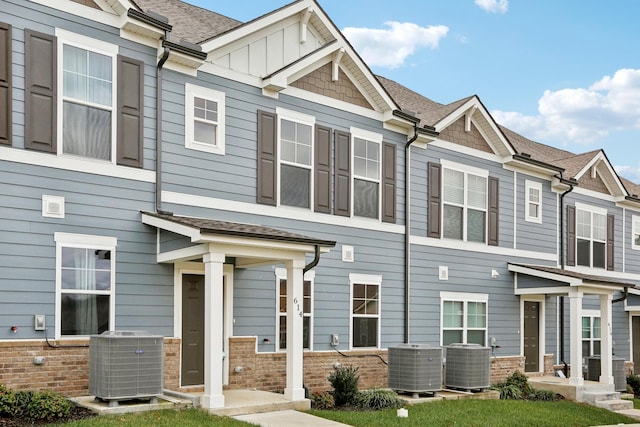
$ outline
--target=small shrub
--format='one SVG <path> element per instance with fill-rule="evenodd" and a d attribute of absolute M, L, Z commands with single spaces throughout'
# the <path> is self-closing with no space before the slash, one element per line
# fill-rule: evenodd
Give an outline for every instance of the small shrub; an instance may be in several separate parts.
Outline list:
<path fill-rule="evenodd" d="M 627 383 L 628 385 L 631 389 L 634 395 L 634 397 L 640 397 L 640 376 L 636 374 L 632 373 L 629 373 L 626 379 L 627 379 Z"/>
<path fill-rule="evenodd" d="M 15 415 L 16 405 L 16 394 L 13 390 L 9 389 L 2 385 L 0 385 L 0 417 L 12 417 Z"/>
<path fill-rule="evenodd" d="M 514 371 L 506 380 L 505 382 L 507 386 L 514 386 L 520 389 L 525 397 L 531 392 L 531 388 L 528 382 L 528 377 L 520 371 Z"/>
<path fill-rule="evenodd" d="M 71 410 L 71 404 L 67 399 L 60 395 L 51 391 L 43 391 L 32 394 L 30 401 L 27 406 L 27 413 L 30 418 L 50 421 L 68 416 Z"/>
<path fill-rule="evenodd" d="M 28 406 L 36 392 L 29 390 L 23 390 L 15 392 L 16 401 L 15 416 L 19 417 L 24 416 L 28 416 L 27 410 Z"/>
<path fill-rule="evenodd" d="M 328 376 L 328 380 L 333 388 L 332 394 L 336 406 L 342 406 L 355 403 L 358 392 L 358 383 L 359 381 L 358 368 L 349 366 L 347 367 L 338 367 Z"/>
<path fill-rule="evenodd" d="M 327 391 L 322 392 L 314 392 L 312 395 L 312 405 L 314 409 L 333 409 L 335 406 L 333 395 Z"/>
<path fill-rule="evenodd" d="M 382 409 L 396 409 L 402 407 L 405 402 L 399 397 L 395 391 L 387 389 L 370 389 L 358 393 L 356 400 L 356 405 L 363 409 L 381 410 Z"/>
<path fill-rule="evenodd" d="M 517 385 L 502 383 L 497 389 L 500 393 L 500 399 L 509 400 L 520 400 L 524 398 L 523 392 Z"/>
<path fill-rule="evenodd" d="M 561 395 L 549 390 L 531 389 L 531 391 L 527 397 L 528 400 L 543 401 L 555 401 L 560 400 Z"/>

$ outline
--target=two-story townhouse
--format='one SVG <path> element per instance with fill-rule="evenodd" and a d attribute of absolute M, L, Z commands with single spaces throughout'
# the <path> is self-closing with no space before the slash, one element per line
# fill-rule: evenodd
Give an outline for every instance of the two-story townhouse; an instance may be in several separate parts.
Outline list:
<path fill-rule="evenodd" d="M 517 369 L 531 373 L 554 374 L 559 364 L 566 375 L 568 365 L 581 367 L 571 371 L 570 383 L 583 385 L 583 357 L 602 355 L 603 369 L 600 382 L 612 384 L 612 355 L 632 361 L 631 318 L 625 311 L 637 310 L 638 306 L 627 301 L 640 278 L 633 269 L 637 255 L 633 251 L 633 212 L 640 207 L 631 182 L 624 185 L 601 150 L 579 155 L 537 143 L 495 123 L 478 98 L 474 96 L 446 105 L 436 103 L 392 81 L 381 78 L 385 87 L 402 108 L 415 110 L 422 124 L 432 127 L 440 134 L 434 141 L 412 150 L 411 194 L 409 210 L 411 214 L 410 289 L 410 340 L 445 345 L 455 342 L 474 343 L 493 347 L 492 373 L 494 381 Z"/>

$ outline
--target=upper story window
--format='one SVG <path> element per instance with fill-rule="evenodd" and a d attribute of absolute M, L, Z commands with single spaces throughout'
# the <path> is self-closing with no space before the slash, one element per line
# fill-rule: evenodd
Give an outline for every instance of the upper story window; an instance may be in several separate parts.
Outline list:
<path fill-rule="evenodd" d="M 632 218 L 632 249 L 639 250 L 640 250 L 640 216 L 633 215 Z"/>
<path fill-rule="evenodd" d="M 488 294 L 472 294 L 449 292 L 441 292 L 441 312 L 442 336 L 441 341 L 443 346 L 455 343 L 471 343 L 485 345 L 487 333 L 487 310 Z"/>
<path fill-rule="evenodd" d="M 576 211 L 576 228 L 577 248 L 576 257 L 577 265 L 598 268 L 606 268 L 606 262 L 607 224 L 607 217 L 606 212 L 592 211 L 578 208 Z"/>
<path fill-rule="evenodd" d="M 381 276 L 368 275 L 350 274 L 350 280 L 352 295 L 352 328 L 351 332 L 352 336 L 352 347 L 379 347 L 380 317 L 380 300 Z"/>
<path fill-rule="evenodd" d="M 531 222 L 542 223 L 542 183 L 526 180 L 525 185 L 525 220 Z"/>
<path fill-rule="evenodd" d="M 478 171 L 471 172 L 457 169 L 443 165 L 443 237 L 453 239 L 482 243 L 486 242 L 487 206 L 487 173 Z"/>
<path fill-rule="evenodd" d="M 192 149 L 224 155 L 225 151 L 225 94 L 221 92 L 207 88 L 197 86 L 190 84 L 185 84 L 185 147 Z"/>
<path fill-rule="evenodd" d="M 113 316 L 115 273 L 115 249 L 117 242 L 116 238 L 111 237 L 55 233 L 56 251 L 56 328 L 57 336 L 95 335 L 111 329 Z"/>
<path fill-rule="evenodd" d="M 114 102 L 116 98 L 115 85 L 117 46 L 73 34 L 59 32 L 59 41 L 61 60 L 62 110 L 62 153 L 103 160 L 113 161 L 115 150 L 115 123 Z"/>
<path fill-rule="evenodd" d="M 311 208 L 313 173 L 312 175 L 313 155 L 313 129 L 315 118 L 299 113 L 279 109 L 278 114 L 279 119 L 280 167 L 280 205 Z"/>
<path fill-rule="evenodd" d="M 375 134 L 357 129 L 352 129 L 353 143 L 353 215 L 358 216 L 378 219 L 380 208 L 380 186 L 381 164 L 381 149 L 382 135 Z"/>

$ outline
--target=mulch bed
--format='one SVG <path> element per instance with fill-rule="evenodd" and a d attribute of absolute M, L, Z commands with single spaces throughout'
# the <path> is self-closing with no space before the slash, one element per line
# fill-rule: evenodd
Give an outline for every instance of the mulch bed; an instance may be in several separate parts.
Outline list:
<path fill-rule="evenodd" d="M 97 414 L 86 408 L 73 405 L 69 416 L 58 419 L 54 422 L 50 422 L 43 420 L 36 420 L 29 418 L 20 417 L 6 418 L 0 417 L 0 427 L 15 427 L 38 426 L 42 426 L 66 423 L 71 421 L 80 420 L 97 416 Z"/>

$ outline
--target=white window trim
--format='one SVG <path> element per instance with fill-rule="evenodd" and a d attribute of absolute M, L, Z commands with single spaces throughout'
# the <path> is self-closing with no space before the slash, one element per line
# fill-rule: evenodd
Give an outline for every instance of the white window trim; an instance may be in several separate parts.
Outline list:
<path fill-rule="evenodd" d="M 225 111 L 225 93 L 212 89 L 187 83 L 185 85 L 185 148 L 221 155 L 225 155 L 225 120 L 226 116 Z M 195 119 L 194 110 L 194 98 L 197 97 L 216 102 L 218 106 L 218 119 L 216 123 L 216 145 L 207 144 L 194 141 L 194 123 Z"/>
<path fill-rule="evenodd" d="M 486 312 L 485 337 L 485 341 L 483 345 L 487 344 L 489 326 L 489 317 L 488 294 L 441 291 L 440 294 L 440 345 L 443 346 L 444 318 L 444 301 L 463 302 L 464 304 L 463 317 L 463 324 L 462 329 L 464 341 L 466 342 L 468 328 L 467 327 L 467 318 L 468 314 L 467 307 L 467 303 L 472 302 L 477 302 L 484 303 Z M 479 329 L 471 329 L 475 331 Z"/>
<path fill-rule="evenodd" d="M 56 245 L 56 270 L 55 277 L 56 283 L 55 306 L 55 339 L 61 339 L 61 307 L 62 285 L 61 269 L 62 259 L 62 247 L 87 248 L 92 248 L 111 251 L 111 282 L 109 291 L 96 291 L 97 294 L 107 294 L 110 296 L 109 317 L 109 330 L 115 330 L 115 296 L 116 256 L 117 238 L 108 236 L 86 235 L 57 232 L 53 234 Z M 77 339 L 86 338 L 86 336 L 74 335 L 70 336 L 64 336 L 65 339 Z"/>
<path fill-rule="evenodd" d="M 371 275 L 367 274 L 349 273 L 349 280 L 350 293 L 349 298 L 349 350 L 357 349 L 358 350 L 375 348 L 377 349 L 381 348 L 381 323 L 382 301 L 382 275 Z M 353 311 L 353 288 L 354 284 L 363 284 L 378 285 L 378 314 L 375 316 L 371 315 L 359 316 L 354 316 Z M 378 319 L 377 326 L 377 339 L 376 337 L 377 347 L 353 347 L 353 317 L 369 317 Z"/>
<path fill-rule="evenodd" d="M 292 209 L 302 209 L 306 211 L 314 211 L 314 180 L 315 150 L 315 124 L 316 120 L 314 116 L 309 115 L 295 111 L 285 109 L 280 107 L 276 107 L 277 123 L 277 177 L 276 181 L 277 195 L 277 206 L 285 206 Z M 282 119 L 311 126 L 311 140 L 310 165 L 308 166 L 281 160 L 282 153 L 281 144 L 281 123 Z M 310 172 L 309 208 L 300 208 L 293 206 L 281 205 L 281 164 L 285 164 L 308 169 Z"/>
<path fill-rule="evenodd" d="M 632 225 L 631 248 L 634 250 L 640 250 L 640 245 L 636 245 L 635 240 L 635 236 L 636 234 L 640 234 L 640 216 L 634 215 L 632 215 Z M 637 223 L 638 227 L 635 227 Z"/>
<path fill-rule="evenodd" d="M 287 269 L 278 267 L 275 270 L 276 281 L 275 279 L 275 288 L 276 302 L 275 306 L 276 316 L 274 342 L 276 352 L 286 352 L 286 349 L 280 349 L 279 334 L 279 325 L 280 317 L 284 316 L 286 317 L 288 313 L 282 314 L 279 311 L 280 299 L 279 301 L 280 293 L 279 295 L 280 280 L 287 280 Z M 311 270 L 304 273 L 303 281 L 309 281 L 311 285 L 310 289 L 311 295 L 310 314 L 304 314 L 304 317 L 310 317 L 309 326 L 309 348 L 303 348 L 304 351 L 313 351 L 313 347 L 314 311 L 314 304 L 315 300 L 314 295 L 315 270 Z"/>
<path fill-rule="evenodd" d="M 351 212 L 351 217 L 361 218 L 365 220 L 381 222 L 382 218 L 382 169 L 383 165 L 382 156 L 382 149 L 383 135 L 366 130 L 354 127 L 350 127 L 351 140 L 350 143 L 351 156 L 350 161 L 350 167 L 352 172 L 350 185 L 352 190 L 350 192 L 351 198 L 350 202 L 352 207 Z M 378 144 L 378 158 L 379 162 L 378 171 L 378 180 L 363 176 L 356 175 L 355 170 L 355 139 L 357 138 L 376 143 Z M 355 215 L 355 190 L 355 179 L 378 183 L 378 201 L 377 218 L 370 218 Z"/>
<path fill-rule="evenodd" d="M 585 341 L 589 341 L 590 349 L 590 353 L 593 353 L 593 343 L 596 341 L 601 343 L 602 337 L 602 321 L 601 314 L 600 310 L 595 310 L 582 310 L 580 322 L 580 339 L 581 343 Z M 586 317 L 590 319 L 590 338 L 582 338 L 582 318 Z M 600 324 L 600 338 L 593 337 L 593 322 L 594 318 L 599 318 L 601 323 Z M 583 354 L 583 358 L 591 356 Z"/>
<path fill-rule="evenodd" d="M 542 223 L 542 184 L 539 182 L 527 180 L 525 182 L 525 221 L 530 222 L 538 223 Z M 530 216 L 530 212 L 529 205 L 535 203 L 530 201 L 530 189 L 534 189 L 538 191 L 539 196 L 539 200 L 536 204 L 538 205 L 538 217 Z"/>
<path fill-rule="evenodd" d="M 577 202 L 575 204 L 576 214 L 575 247 L 576 254 L 575 255 L 576 267 L 582 268 L 602 270 L 606 270 L 607 266 L 607 240 L 609 236 L 607 234 L 607 217 L 608 211 L 606 209 Z M 591 236 L 589 239 L 581 238 L 578 234 L 578 211 L 583 211 L 591 213 Z M 588 240 L 590 243 L 590 262 L 589 266 L 582 265 L 578 265 L 578 239 Z M 605 219 L 605 240 L 600 240 L 594 239 L 593 234 L 593 229 L 594 225 L 593 220 L 593 214 L 603 215 Z M 593 257 L 594 253 L 593 248 L 593 242 L 604 243 L 605 254 L 604 257 L 604 267 L 593 267 Z"/>
<path fill-rule="evenodd" d="M 440 163 L 443 168 L 456 170 L 459 171 L 475 175 L 486 178 L 488 178 L 489 174 L 488 170 L 479 168 L 464 164 L 451 161 L 445 159 L 441 159 Z"/>
<path fill-rule="evenodd" d="M 57 107 L 59 114 L 57 114 L 57 155 L 89 162 L 101 164 L 111 164 L 116 165 L 117 161 L 117 88 L 118 84 L 117 61 L 117 56 L 119 52 L 119 46 L 57 28 L 55 32 L 57 39 L 57 56 L 56 60 L 57 74 L 57 82 L 56 82 L 58 94 L 57 101 Z M 64 154 L 63 149 L 64 145 L 63 134 L 63 120 L 64 90 L 63 83 L 64 79 L 63 64 L 64 45 L 69 45 L 93 52 L 99 53 L 112 58 L 112 104 L 110 108 L 111 114 L 111 145 L 110 160 L 99 159 L 71 154 Z"/>

